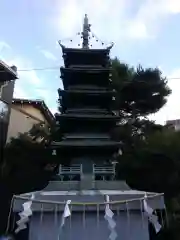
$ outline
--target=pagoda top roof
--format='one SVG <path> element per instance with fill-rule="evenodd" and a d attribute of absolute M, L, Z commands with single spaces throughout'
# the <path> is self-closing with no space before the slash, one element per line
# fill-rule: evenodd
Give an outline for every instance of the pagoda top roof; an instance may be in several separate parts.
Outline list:
<path fill-rule="evenodd" d="M 100 41 L 103 46 L 104 46 L 104 44 L 99 38 L 99 40 L 91 30 L 91 24 L 89 24 L 88 17 L 86 13 L 85 15 L 82 29 L 83 30 L 77 34 L 80 35 L 83 44 L 78 44 L 79 47 L 81 45 L 81 47 L 77 48 L 66 47 L 61 41 L 58 41 L 58 42 L 62 49 L 65 66 L 76 65 L 80 65 L 83 63 L 86 65 L 91 65 L 92 63 L 96 65 L 100 65 L 106 67 L 108 66 L 109 60 L 109 53 L 114 44 L 113 42 L 111 43 L 102 48 L 92 48 L 92 44 L 90 44 L 89 39 L 91 39 L 91 35 L 92 33 L 92 38 L 96 37 L 96 42 Z M 70 41 L 72 42 L 72 38 Z M 88 54 L 88 59 L 87 57 Z"/>
<path fill-rule="evenodd" d="M 83 52 L 87 54 L 90 53 L 88 54 L 99 53 L 103 53 L 101 54 L 107 53 L 107 55 L 110 51 L 111 47 L 95 49 L 91 48 L 88 49 L 84 48 L 70 48 L 63 46 L 65 45 L 60 44 L 63 53 L 83 53 Z"/>

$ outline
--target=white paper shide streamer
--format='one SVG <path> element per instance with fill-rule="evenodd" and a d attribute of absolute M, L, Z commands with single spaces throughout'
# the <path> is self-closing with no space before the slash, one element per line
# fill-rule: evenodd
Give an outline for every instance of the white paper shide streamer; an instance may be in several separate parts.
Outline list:
<path fill-rule="evenodd" d="M 113 218 L 114 214 L 111 210 L 109 206 L 109 197 L 110 196 L 106 195 L 106 201 L 105 214 L 104 218 L 107 220 L 108 224 L 108 226 L 111 232 L 109 236 L 109 239 L 111 240 L 115 240 L 117 238 L 117 234 L 115 229 L 116 225 L 116 223 Z"/>
<path fill-rule="evenodd" d="M 65 223 L 65 219 L 71 215 L 71 212 L 69 208 L 69 204 L 71 203 L 71 200 L 67 200 L 66 204 L 65 205 L 64 211 L 62 216 L 61 227 L 63 227 Z"/>
<path fill-rule="evenodd" d="M 20 218 L 21 219 L 16 222 L 16 223 L 18 227 L 17 228 L 15 231 L 16 234 L 20 231 L 26 228 L 27 228 L 27 224 L 29 220 L 29 218 L 32 214 L 31 206 L 32 204 L 32 200 L 28 201 L 24 203 L 23 204 L 23 211 L 19 213 Z M 34 196 L 32 196 L 31 199 L 34 199 Z"/>
<path fill-rule="evenodd" d="M 144 210 L 147 215 L 149 220 L 153 225 L 155 229 L 156 233 L 158 233 L 161 229 L 162 226 L 160 225 L 158 221 L 158 217 L 154 214 L 153 213 L 154 210 L 147 204 L 147 197 L 145 194 L 145 199 L 143 200 Z"/>

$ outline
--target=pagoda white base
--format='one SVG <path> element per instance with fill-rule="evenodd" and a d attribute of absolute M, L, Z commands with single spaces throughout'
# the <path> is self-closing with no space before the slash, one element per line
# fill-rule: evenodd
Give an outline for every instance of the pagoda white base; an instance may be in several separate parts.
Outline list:
<path fill-rule="evenodd" d="M 28 240 L 49 240 L 54 239 L 61 240 L 59 239 L 74 240 L 91 240 L 108 239 L 111 232 L 108 226 L 108 222 L 104 219 L 105 211 L 105 196 L 110 196 L 110 207 L 114 214 L 113 219 L 115 220 L 116 224 L 115 230 L 117 234 L 117 238 L 114 240 L 149 240 L 148 217 L 143 211 L 143 198 L 146 193 L 148 205 L 154 209 L 164 210 L 164 199 L 163 194 L 147 193 L 141 191 L 131 190 L 124 183 L 118 186 L 124 190 L 86 190 L 80 191 L 76 190 L 66 191 L 59 191 L 57 186 L 50 184 L 50 186 L 39 192 L 23 194 L 16 196 L 14 203 L 13 210 L 17 215 L 22 209 L 22 204 L 30 199 L 33 193 L 34 197 L 32 207 L 33 214 L 30 219 L 29 223 Z M 72 201 L 70 206 L 71 216 L 66 218 L 64 226 L 61 229 L 62 217 L 63 212 L 67 199 Z"/>
<path fill-rule="evenodd" d="M 57 222 L 53 213 L 47 213 L 43 214 L 43 219 L 41 223 L 40 218 L 40 214 L 34 214 L 32 218 L 31 217 L 29 236 L 29 240 L 34 240 L 38 239 L 47 240 L 56 239 L 77 240 L 90 240 L 109 239 L 110 231 L 107 226 L 107 222 L 104 218 L 104 212 L 100 213 L 97 219 L 97 213 L 86 213 L 83 218 L 83 213 L 77 213 L 72 212 L 72 217 L 66 219 L 64 227 L 60 230 L 61 221 L 61 217 L 62 213 L 57 213 Z M 130 212 L 130 223 L 128 220 L 127 213 L 122 212 L 118 215 L 116 214 L 114 218 L 117 224 L 116 229 L 118 236 L 115 240 L 149 240 L 148 223 L 147 218 L 142 221 L 142 218 L 140 212 Z M 59 232 L 61 234 L 58 239 Z"/>

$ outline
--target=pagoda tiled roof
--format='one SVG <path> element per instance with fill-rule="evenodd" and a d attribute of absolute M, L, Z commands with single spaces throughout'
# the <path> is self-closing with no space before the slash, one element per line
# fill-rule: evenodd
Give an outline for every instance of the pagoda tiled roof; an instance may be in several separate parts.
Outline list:
<path fill-rule="evenodd" d="M 84 114 L 68 113 L 69 114 L 63 113 L 65 114 L 61 114 L 57 115 L 59 114 L 56 115 L 56 119 L 60 118 L 63 119 L 61 118 L 69 119 L 73 118 L 86 119 L 92 119 L 99 120 L 97 119 L 110 120 L 118 120 L 119 118 L 120 117 L 115 115 L 109 114 L 86 114 L 88 113 Z"/>
<path fill-rule="evenodd" d="M 107 140 L 97 139 L 98 140 L 92 139 L 87 139 L 89 140 L 82 139 L 84 140 L 64 140 L 57 142 L 55 141 L 50 144 L 54 147 L 56 146 L 57 147 L 96 147 L 114 147 L 116 148 L 120 147 L 121 143 L 122 142 L 119 142 L 111 140 Z"/>

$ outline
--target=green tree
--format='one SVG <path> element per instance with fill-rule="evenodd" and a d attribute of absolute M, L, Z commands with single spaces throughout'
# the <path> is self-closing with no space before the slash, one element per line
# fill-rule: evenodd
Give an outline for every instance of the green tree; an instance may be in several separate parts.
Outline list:
<path fill-rule="evenodd" d="M 161 130 L 163 126 L 158 125 L 151 121 L 149 121 L 148 116 L 153 113 L 155 113 L 163 107 L 167 100 L 167 98 L 171 92 L 167 84 L 167 79 L 163 77 L 161 72 L 156 67 L 155 69 L 149 68 L 145 69 L 141 66 L 138 66 L 136 69 L 126 64 L 122 63 L 116 58 L 112 60 L 112 81 L 113 87 L 116 91 L 115 99 L 113 107 L 116 112 L 120 117 L 120 121 L 118 126 L 112 132 L 112 137 L 119 140 L 123 142 L 123 148 L 130 149 L 135 143 L 139 139 L 144 138 L 148 134 L 157 130 Z"/>
<path fill-rule="evenodd" d="M 145 117 L 153 113 L 157 112 L 160 108 L 164 106 L 171 91 L 167 85 L 167 79 L 161 76 L 163 75 L 158 68 L 153 69 L 151 68 L 144 69 L 141 65 L 136 68 L 137 69 L 130 67 L 126 64 L 121 63 L 117 58 L 112 60 L 112 81 L 115 89 L 117 93 L 116 95 L 115 108 L 120 112 L 118 113 L 128 119 L 129 118 L 133 118 Z"/>
<path fill-rule="evenodd" d="M 5 231 L 6 224 L 10 203 L 12 196 L 18 194 L 22 193 L 35 191 L 43 189 L 54 174 L 55 170 L 57 166 L 55 156 L 52 156 L 50 151 L 47 148 L 51 139 L 52 130 L 39 124 L 32 127 L 32 128 L 28 133 L 20 134 L 18 138 L 12 138 L 5 148 L 5 160 L 0 167 L 0 190 L 3 195 L 0 199 L 1 213 L 0 219 L 1 223 L 0 228 L 0 234 Z"/>
<path fill-rule="evenodd" d="M 168 129 L 164 127 L 164 129 L 160 131 L 153 132 L 145 137 L 147 138 L 134 142 L 134 147 L 130 150 L 124 151 L 123 155 L 118 159 L 118 174 L 120 178 L 125 179 L 132 188 L 141 190 L 145 191 L 156 192 L 162 192 L 165 194 L 166 206 L 168 210 L 169 214 L 169 228 L 164 230 L 158 237 L 157 239 L 171 239 L 175 240 L 179 239 L 180 233 L 179 229 L 180 203 L 180 132 L 176 132 L 171 129 Z"/>
<path fill-rule="evenodd" d="M 50 163 L 54 163 L 52 158 L 51 153 L 47 148 L 49 144 L 51 137 L 51 133 L 50 129 L 40 124 L 33 126 L 31 130 L 27 133 L 19 134 L 18 138 L 12 138 L 10 142 L 6 145 L 5 152 L 5 161 L 1 168 L 1 177 L 8 181 L 12 180 L 12 184 L 14 182 L 14 178 L 21 179 L 25 179 L 29 180 L 28 182 L 24 181 L 25 185 L 21 184 L 20 186 L 14 186 L 14 188 L 18 188 L 17 191 L 22 192 L 27 191 L 26 184 L 33 187 L 38 186 L 38 181 L 41 181 L 41 178 L 37 175 L 45 173 L 42 170 L 47 167 L 45 166 Z M 36 180 L 34 176 L 36 176 Z M 36 171 L 36 175 L 35 174 Z"/>
<path fill-rule="evenodd" d="M 121 176 L 128 181 L 129 184 L 134 188 L 154 192 L 163 192 L 167 195 L 165 196 L 170 198 L 177 195 L 180 185 L 180 136 L 180 132 L 175 132 L 171 130 L 164 129 L 164 130 L 154 132 L 148 135 L 144 139 L 134 142 L 133 146 L 130 150 L 124 151 L 124 153 L 119 159 L 119 171 L 121 172 Z"/>
<path fill-rule="evenodd" d="M 112 60 L 112 82 L 116 92 L 116 96 L 113 108 L 120 117 L 119 125 L 112 131 L 112 137 L 122 142 L 122 155 L 117 157 L 117 174 L 120 179 L 125 179 L 132 188 L 145 191 L 158 192 L 164 192 L 167 206 L 170 213 L 170 227 L 157 236 L 157 239 L 179 239 L 180 234 L 178 230 L 179 219 L 173 215 L 175 211 L 179 217 L 180 203 L 180 160 L 180 132 L 175 132 L 163 126 L 156 124 L 148 119 L 149 115 L 157 112 L 164 106 L 171 91 L 168 86 L 166 78 L 162 77 L 162 73 L 157 68 L 153 69 L 150 68 L 144 69 L 140 66 L 136 69 L 122 63 L 116 58 Z"/>

